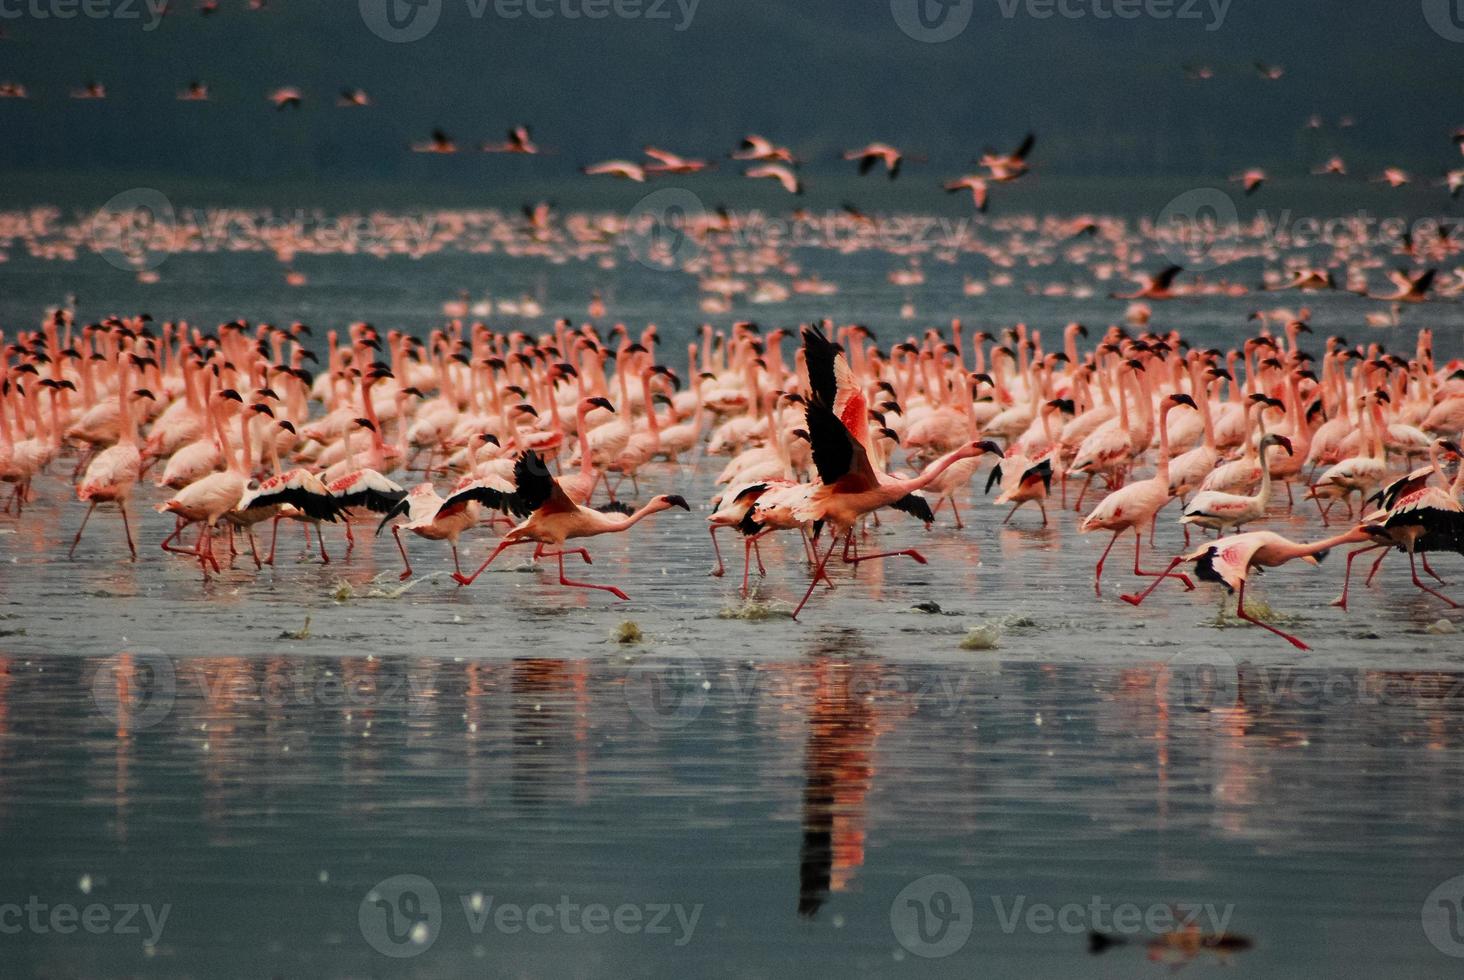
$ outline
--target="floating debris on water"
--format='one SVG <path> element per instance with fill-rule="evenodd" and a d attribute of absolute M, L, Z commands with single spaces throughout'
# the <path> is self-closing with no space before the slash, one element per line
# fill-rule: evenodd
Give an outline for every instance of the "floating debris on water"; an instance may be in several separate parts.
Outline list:
<path fill-rule="evenodd" d="M 307 640 L 311 638 L 311 617 L 308 613 L 305 617 L 303 626 L 298 630 L 293 631 L 289 630 L 282 631 L 279 635 L 278 639 L 301 640 Z"/>
<path fill-rule="evenodd" d="M 339 580 L 336 587 L 331 594 L 334 601 L 338 603 L 343 603 L 348 601 L 355 596 L 355 590 L 351 583 L 345 580 Z"/>
<path fill-rule="evenodd" d="M 643 642 L 644 636 L 642 631 L 638 624 L 631 620 L 626 620 L 618 625 L 612 634 L 612 639 L 619 644 L 637 644 Z"/>
<path fill-rule="evenodd" d="M 914 611 L 935 615 L 941 614 L 943 612 L 939 604 L 931 600 L 927 600 L 915 604 L 910 608 Z"/>
<path fill-rule="evenodd" d="M 997 621 L 991 621 L 969 628 L 967 633 L 959 645 L 963 650 L 983 651 L 996 649 L 999 645 L 1000 638 L 1004 630 L 1002 624 Z"/>
<path fill-rule="evenodd" d="M 1426 628 L 1424 632 L 1436 635 L 1451 634 L 1457 632 L 1457 627 L 1450 621 L 1444 618 L 1440 618 Z"/>

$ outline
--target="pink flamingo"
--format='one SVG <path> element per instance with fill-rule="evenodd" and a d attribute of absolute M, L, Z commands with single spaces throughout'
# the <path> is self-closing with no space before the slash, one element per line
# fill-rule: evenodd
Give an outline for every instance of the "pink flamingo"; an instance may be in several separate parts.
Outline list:
<path fill-rule="evenodd" d="M 136 561 L 137 553 L 130 527 L 126 504 L 140 475 L 141 461 L 136 422 L 129 401 L 131 396 L 153 398 L 151 393 L 143 389 L 133 392 L 130 387 L 130 362 L 135 358 L 131 354 L 119 353 L 117 360 L 118 381 L 117 392 L 120 433 L 118 442 L 93 458 L 77 488 L 77 499 L 90 505 L 68 553 L 68 557 L 74 557 L 74 551 L 93 512 L 99 503 L 116 502 L 122 515 L 124 529 L 132 560 Z"/>
<path fill-rule="evenodd" d="M 1370 539 L 1370 534 L 1365 525 L 1358 525 L 1346 532 L 1314 543 L 1297 543 L 1271 531 L 1253 531 L 1227 536 L 1172 560 L 1168 568 L 1142 594 L 1121 596 L 1125 601 L 1137 606 L 1181 563 L 1194 562 L 1196 576 L 1202 580 L 1222 583 L 1229 591 L 1237 592 L 1237 617 L 1261 627 L 1285 639 L 1299 650 L 1311 649 L 1301 640 L 1251 616 L 1245 609 L 1244 591 L 1250 569 L 1276 567 L 1298 558 L 1316 565 L 1332 547 Z"/>
<path fill-rule="evenodd" d="M 1098 530 L 1110 530 L 1114 532 L 1095 568 L 1095 594 L 1101 596 L 1101 576 L 1106 558 L 1123 531 L 1132 529 L 1135 539 L 1134 574 L 1139 576 L 1168 575 L 1164 573 L 1144 572 L 1139 565 L 1142 533 L 1140 529 L 1151 522 L 1155 514 L 1170 500 L 1169 471 L 1170 458 L 1167 419 L 1169 411 L 1180 405 L 1197 408 L 1192 398 L 1184 394 L 1171 394 L 1164 400 L 1160 415 L 1160 447 L 1156 474 L 1149 479 L 1130 483 L 1112 492 L 1084 519 L 1079 529 L 1083 534 Z M 1180 575 L 1188 588 L 1194 588 L 1189 579 Z"/>
<path fill-rule="evenodd" d="M 623 512 L 624 505 L 607 505 L 608 511 L 591 509 L 570 500 L 549 471 L 543 459 L 530 450 L 517 457 L 514 478 L 515 491 L 508 495 L 478 483 L 446 499 L 443 508 L 456 506 L 468 500 L 475 500 L 527 518 L 506 534 L 482 565 L 469 577 L 455 571 L 453 578 L 462 586 L 470 585 L 506 547 L 531 541 L 539 543 L 533 556 L 558 558 L 559 585 L 606 591 L 625 601 L 629 597 L 617 587 L 567 580 L 564 569 L 564 555 L 578 553 L 586 563 L 593 563 L 585 548 L 563 550 L 563 543 L 568 540 L 626 531 L 650 515 L 675 507 L 691 510 L 681 496 L 663 495 L 652 498 L 646 505 L 628 514 Z M 555 545 L 559 550 L 545 552 L 544 545 Z"/>

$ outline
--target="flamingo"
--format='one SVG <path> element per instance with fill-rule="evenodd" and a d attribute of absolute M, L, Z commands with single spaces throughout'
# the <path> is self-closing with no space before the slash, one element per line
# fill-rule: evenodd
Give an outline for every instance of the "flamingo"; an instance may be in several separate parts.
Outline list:
<path fill-rule="evenodd" d="M 1283 449 L 1290 455 L 1294 455 L 1294 449 L 1290 439 L 1276 433 L 1267 433 L 1261 440 L 1258 447 L 1261 477 L 1259 492 L 1253 496 L 1228 493 L 1216 490 L 1204 490 L 1196 494 L 1184 511 L 1180 523 L 1193 524 L 1216 531 L 1226 532 L 1263 518 L 1266 514 L 1272 491 L 1272 474 L 1266 451 L 1276 446 Z"/>
<path fill-rule="evenodd" d="M 461 575 L 457 544 L 462 532 L 476 525 L 479 519 L 479 505 L 459 490 L 453 493 L 454 503 L 450 508 L 439 495 L 431 482 L 424 482 L 412 488 L 391 510 L 387 511 L 377 529 L 377 535 L 395 517 L 405 515 L 408 519 L 406 523 L 393 523 L 392 532 L 404 562 L 404 570 L 398 579 L 404 581 L 414 573 L 399 531 L 405 529 L 427 540 L 448 540 L 453 557 L 455 571 Z"/>
<path fill-rule="evenodd" d="M 89 504 L 87 512 L 73 540 L 68 556 L 72 557 L 91 515 L 99 503 L 116 503 L 123 519 L 124 530 L 132 560 L 136 560 L 137 554 L 126 506 L 140 474 L 142 460 L 138 444 L 136 421 L 129 403 L 131 397 L 155 398 L 149 390 L 132 391 L 130 369 L 137 359 L 132 353 L 118 353 L 116 366 L 118 374 L 117 397 L 120 426 L 118 442 L 93 458 L 76 489 L 78 500 Z"/>
<path fill-rule="evenodd" d="M 901 151 L 886 143 L 874 142 L 861 148 L 848 150 L 843 153 L 843 160 L 859 162 L 858 171 L 861 176 L 867 175 L 877 163 L 886 169 L 888 179 L 893 180 L 897 178 L 905 157 Z"/>
<path fill-rule="evenodd" d="M 1264 530 L 1247 532 L 1223 537 L 1173 560 L 1164 575 L 1168 575 L 1181 564 L 1194 562 L 1196 575 L 1200 580 L 1222 583 L 1230 592 L 1237 592 L 1237 614 L 1239 618 L 1265 629 L 1286 640 L 1299 650 L 1311 649 L 1298 638 L 1253 617 L 1246 611 L 1244 597 L 1246 582 L 1251 569 L 1276 567 L 1298 558 L 1315 566 L 1333 547 L 1369 539 L 1369 533 L 1362 524 L 1342 533 L 1313 543 L 1296 543 L 1274 532 Z M 1159 585 L 1162 576 L 1141 594 L 1121 596 L 1125 601 L 1137 607 Z"/>
<path fill-rule="evenodd" d="M 815 537 L 822 525 L 829 524 L 831 544 L 816 567 L 808 589 L 792 615 L 795 621 L 819 581 L 826 577 L 826 566 L 835 546 L 843 539 L 846 562 L 857 563 L 878 558 L 907 556 L 924 565 L 926 559 L 915 549 L 849 557 L 855 523 L 862 517 L 886 506 L 915 510 L 924 503 L 915 494 L 960 460 L 984 453 L 1001 454 L 1000 446 L 988 440 L 971 442 L 936 461 L 914 478 L 898 479 L 877 473 L 870 461 L 867 402 L 855 383 L 846 357 L 837 351 L 818 327 L 808 326 L 803 329 L 804 353 L 811 394 L 805 410 L 815 466 L 822 482 L 792 509 L 794 518 L 815 526 Z"/>
<path fill-rule="evenodd" d="M 1434 441 L 1430 448 L 1431 463 L 1399 478 L 1368 500 L 1379 500 L 1382 509 L 1363 518 L 1364 524 L 1377 544 L 1348 553 L 1342 593 L 1332 604 L 1346 610 L 1352 560 L 1367 552 L 1384 549 L 1367 577 L 1369 583 L 1392 546 L 1409 554 L 1412 583 L 1419 588 L 1457 609 L 1458 603 L 1427 586 L 1419 579 L 1414 563 L 1416 554 L 1424 554 L 1424 570 L 1443 583 L 1427 564 L 1426 552 L 1437 550 L 1464 551 L 1464 507 L 1459 498 L 1464 489 L 1464 465 L 1447 489 L 1431 484 L 1431 480 L 1445 481 L 1442 459 L 1447 455 L 1457 459 L 1462 455 L 1458 443 L 1443 439 Z"/>
<path fill-rule="evenodd" d="M 1134 574 L 1141 576 L 1165 575 L 1169 573 L 1144 572 L 1139 566 L 1142 527 L 1152 522 L 1153 517 L 1170 499 L 1170 458 L 1167 419 L 1169 411 L 1181 404 L 1193 409 L 1197 407 L 1191 397 L 1185 394 L 1170 394 L 1161 407 L 1159 419 L 1160 447 L 1156 474 L 1148 479 L 1131 483 L 1110 493 L 1084 520 L 1079 527 L 1081 534 L 1099 530 L 1110 530 L 1114 532 L 1095 568 L 1095 595 L 1101 596 L 1101 574 L 1107 556 L 1123 531 L 1132 529 L 1135 537 L 1135 553 Z M 1193 587 L 1187 578 L 1180 576 L 1189 588 Z"/>
<path fill-rule="evenodd" d="M 630 161 L 620 160 L 610 160 L 582 167 L 581 172 L 589 176 L 606 175 L 638 183 L 644 183 L 646 179 L 645 169 L 639 164 Z"/>
<path fill-rule="evenodd" d="M 480 486 L 466 488 L 444 501 L 443 508 L 452 507 L 465 500 L 475 500 L 526 518 L 507 533 L 479 568 L 469 577 L 455 571 L 453 578 L 462 586 L 470 586 L 506 547 L 531 541 L 539 543 L 533 557 L 553 557 L 558 559 L 559 585 L 607 591 L 623 601 L 629 597 L 617 587 L 572 581 L 565 576 L 564 559 L 565 554 L 578 554 L 587 563 L 592 563 L 586 548 L 563 550 L 564 543 L 568 540 L 626 531 L 650 515 L 675 507 L 689 511 L 690 507 L 681 496 L 659 494 L 639 509 L 627 514 L 618 506 L 608 512 L 589 508 L 575 503 L 566 496 L 540 456 L 528 450 L 517 458 L 514 476 L 515 491 L 511 494 Z M 545 552 L 544 545 L 556 546 L 559 550 Z"/>

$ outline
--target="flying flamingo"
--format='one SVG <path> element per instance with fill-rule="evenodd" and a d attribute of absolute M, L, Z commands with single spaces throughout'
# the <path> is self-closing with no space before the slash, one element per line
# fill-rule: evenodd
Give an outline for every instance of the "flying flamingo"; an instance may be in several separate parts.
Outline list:
<path fill-rule="evenodd" d="M 593 563 L 585 548 L 564 550 L 563 545 L 568 540 L 626 531 L 650 515 L 675 507 L 690 511 L 687 501 L 677 495 L 658 495 L 638 510 L 625 514 L 621 506 L 609 505 L 610 512 L 595 510 L 575 503 L 566 496 L 540 456 L 528 450 L 518 457 L 515 468 L 515 491 L 510 494 L 480 486 L 470 487 L 448 498 L 442 506 L 448 508 L 466 500 L 476 500 L 527 519 L 506 533 L 482 565 L 469 577 L 455 571 L 453 578 L 462 586 L 470 585 L 506 547 L 531 541 L 539 543 L 533 557 L 557 557 L 560 585 L 606 591 L 625 601 L 629 597 L 617 587 L 567 580 L 564 568 L 564 554 L 579 554 L 586 563 Z M 559 550 L 545 552 L 544 545 L 556 546 Z"/>

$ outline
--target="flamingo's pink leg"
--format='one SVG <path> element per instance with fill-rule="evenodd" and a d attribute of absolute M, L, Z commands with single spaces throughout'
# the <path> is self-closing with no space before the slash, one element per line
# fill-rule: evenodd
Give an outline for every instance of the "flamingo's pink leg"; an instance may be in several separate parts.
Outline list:
<path fill-rule="evenodd" d="M 74 558 L 74 552 L 76 547 L 81 539 L 84 530 L 97 505 L 94 501 L 90 502 L 88 510 L 75 536 L 68 554 L 68 558 Z"/>
<path fill-rule="evenodd" d="M 1132 594 L 1124 594 L 1120 596 L 1124 601 L 1136 606 L 1141 604 L 1163 581 L 1165 577 L 1169 577 L 1173 570 L 1184 561 L 1183 556 L 1176 556 L 1171 562 L 1164 572 L 1157 575 L 1154 581 L 1142 592 L 1136 595 Z"/>
<path fill-rule="evenodd" d="M 130 522 L 127 510 L 125 498 L 118 501 L 124 526 L 124 531 L 131 555 L 131 560 L 135 562 L 137 559 L 137 552 L 130 528 Z"/>
<path fill-rule="evenodd" d="M 1382 548 L 1386 549 L 1388 545 L 1379 544 L 1357 549 L 1349 553 L 1347 557 L 1344 574 L 1344 585 L 1341 595 L 1330 604 L 1340 607 L 1343 611 L 1347 611 L 1351 569 L 1353 560 L 1360 555 Z"/>
<path fill-rule="evenodd" d="M 793 613 L 792 618 L 795 622 L 800 612 L 809 599 L 820 578 L 826 578 L 825 569 L 828 561 L 831 557 L 833 551 L 838 544 L 838 540 L 836 536 L 831 535 L 831 542 L 827 551 L 819 562 L 817 566 L 807 591 Z"/>
<path fill-rule="evenodd" d="M 1161 578 L 1171 575 L 1173 564 L 1165 572 L 1148 572 L 1141 569 L 1139 565 L 1139 558 L 1141 547 L 1139 533 L 1136 526 L 1134 530 L 1136 539 L 1134 571 L 1135 576 Z M 1192 581 L 1184 573 L 1180 573 L 1176 575 L 1184 584 L 1187 591 L 1192 591 L 1194 587 Z"/>
<path fill-rule="evenodd" d="M 476 579 L 506 547 L 516 544 L 527 543 L 527 539 L 517 541 L 501 541 L 489 556 L 471 576 L 464 576 L 459 572 L 455 572 L 453 577 L 460 586 L 467 586 L 472 584 Z"/>
<path fill-rule="evenodd" d="M 404 570 L 399 576 L 399 580 L 403 581 L 411 577 L 413 573 L 406 550 L 399 533 L 400 529 L 400 525 L 393 525 L 393 534 L 404 562 Z"/>
<path fill-rule="evenodd" d="M 1426 552 L 1420 552 L 1419 557 L 1424 571 L 1442 585 L 1449 584 L 1444 580 L 1430 567 Z"/>
<path fill-rule="evenodd" d="M 717 566 L 710 574 L 714 577 L 722 577 L 725 573 L 725 568 L 719 545 L 715 533 L 717 529 L 717 525 L 710 525 L 709 530 L 717 560 Z"/>
<path fill-rule="evenodd" d="M 1309 646 L 1297 638 L 1251 616 L 1246 612 L 1244 598 L 1246 580 L 1242 578 L 1238 594 L 1237 605 L 1237 614 L 1239 618 L 1261 627 L 1286 640 L 1298 649 L 1309 650 Z"/>
<path fill-rule="evenodd" d="M 1370 586 L 1381 565 L 1390 552 L 1389 546 L 1384 546 L 1383 554 L 1379 556 L 1373 564 L 1364 583 L 1365 586 Z"/>
<path fill-rule="evenodd" d="M 563 586 L 599 590 L 609 592 L 622 601 L 628 600 L 628 596 L 618 588 L 613 586 L 588 583 L 569 580 L 565 575 L 564 566 L 564 552 L 557 552 L 559 571 L 559 583 Z"/>
<path fill-rule="evenodd" d="M 1101 596 L 1101 577 L 1105 561 L 1112 549 L 1123 529 L 1116 531 L 1098 561 L 1095 570 L 1095 595 Z"/>
<path fill-rule="evenodd" d="M 1081 512 L 1083 507 L 1083 501 L 1094 479 L 1094 475 L 1090 473 L 1085 481 L 1076 503 L 1075 508 L 1075 512 Z"/>
<path fill-rule="evenodd" d="M 1419 579 L 1416 568 L 1414 553 L 1409 551 L 1411 575 L 1413 584 L 1421 590 L 1436 597 L 1444 602 L 1452 608 L 1459 608 L 1459 604 L 1453 600 L 1426 585 Z"/>

